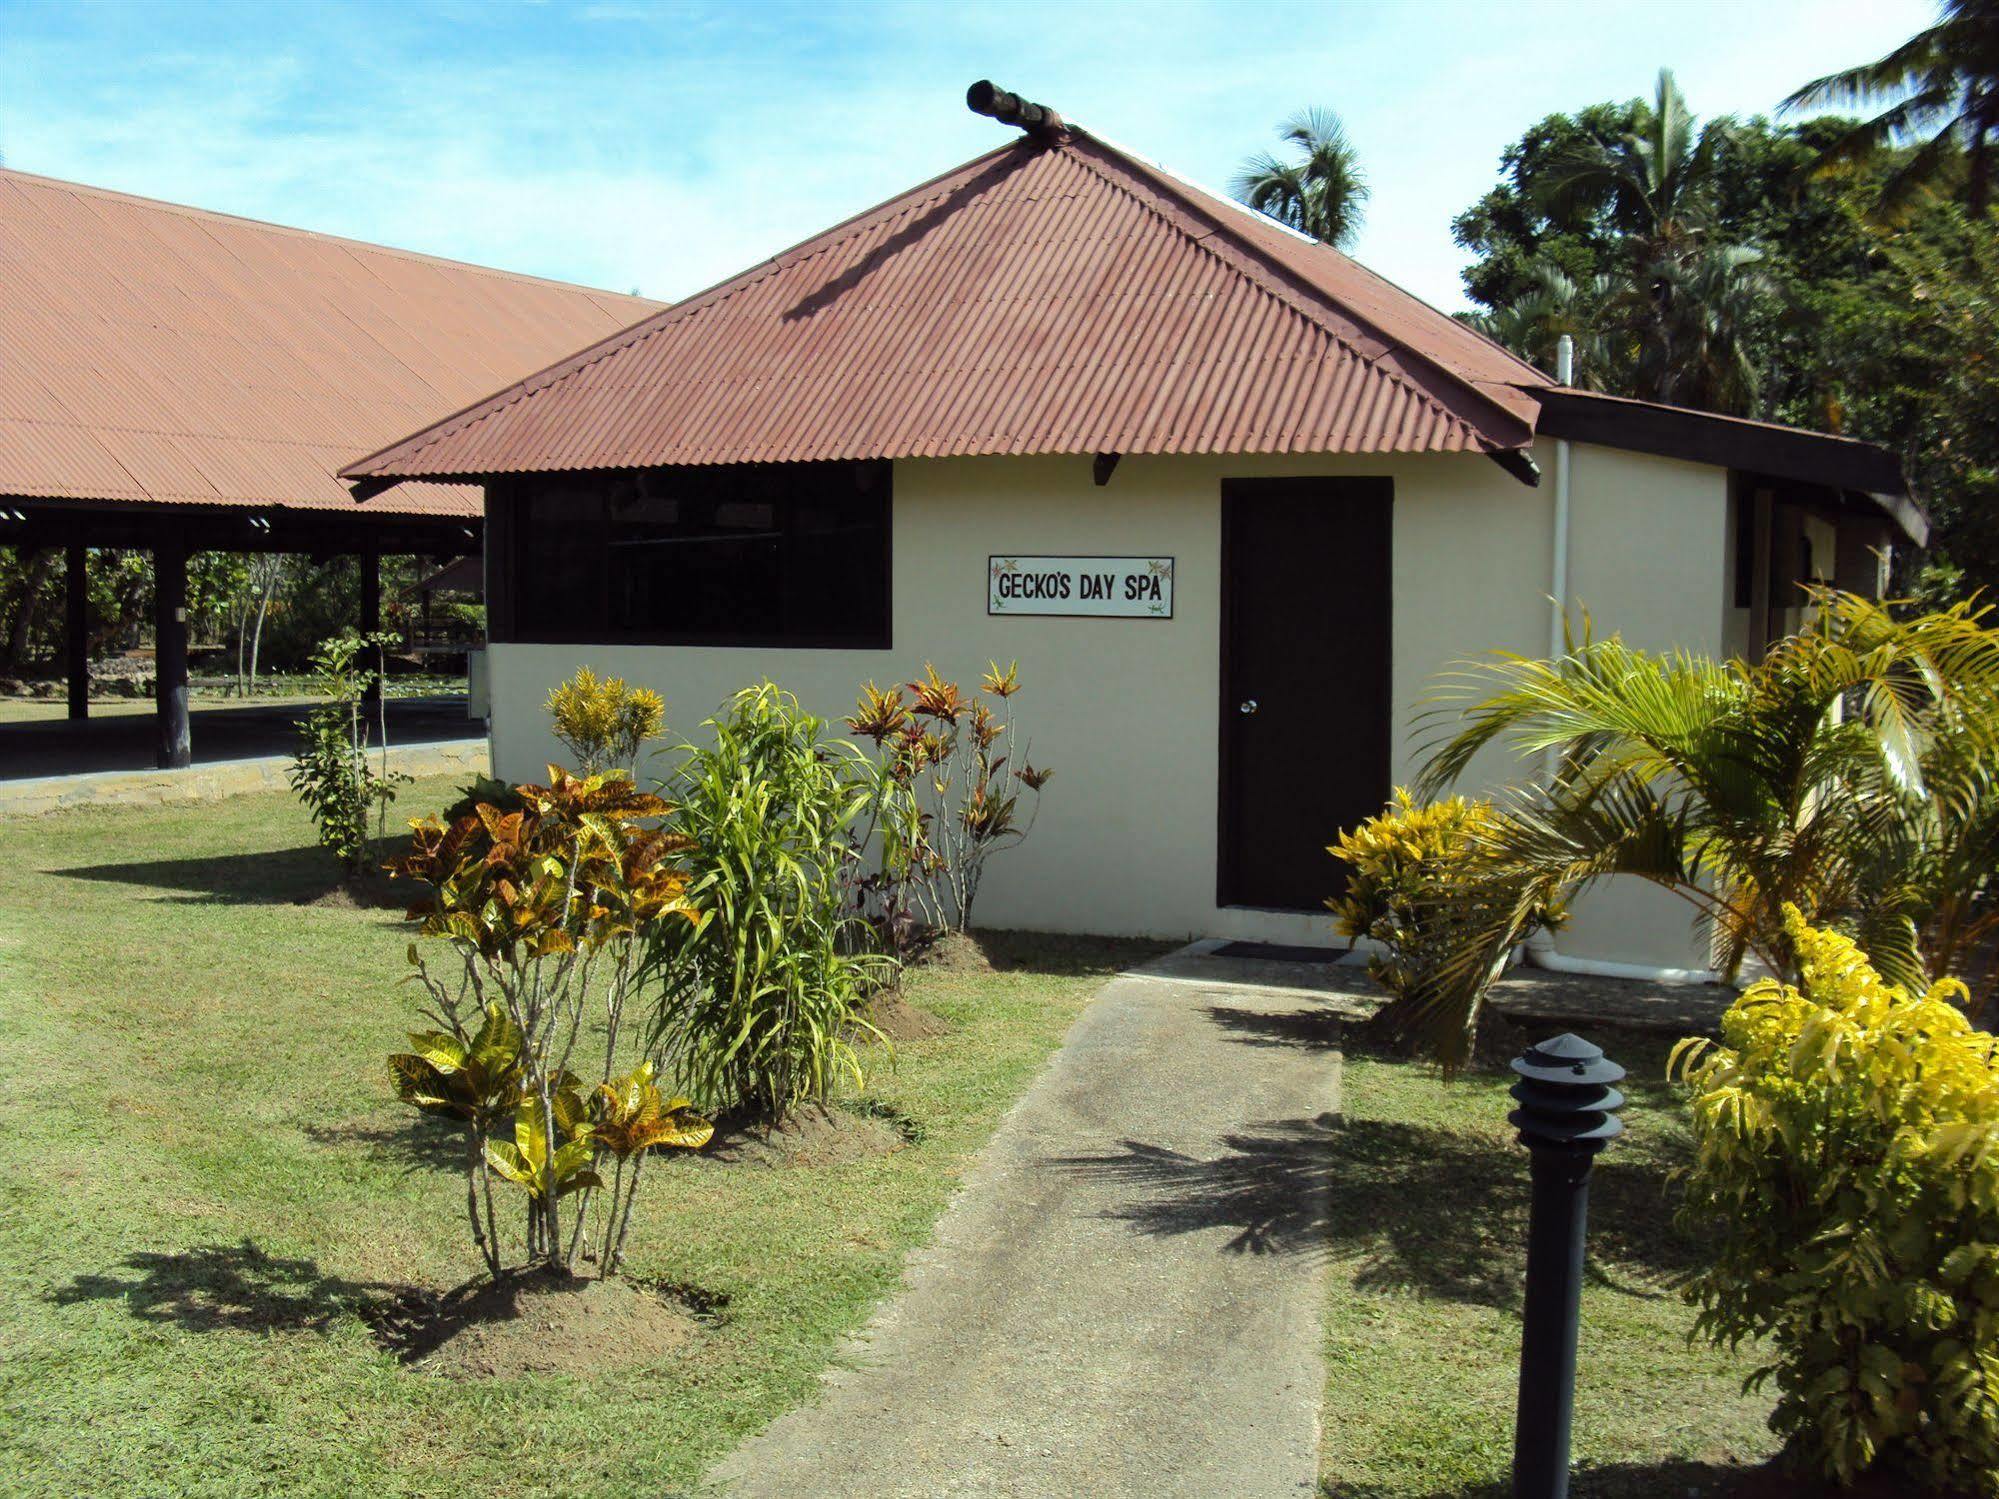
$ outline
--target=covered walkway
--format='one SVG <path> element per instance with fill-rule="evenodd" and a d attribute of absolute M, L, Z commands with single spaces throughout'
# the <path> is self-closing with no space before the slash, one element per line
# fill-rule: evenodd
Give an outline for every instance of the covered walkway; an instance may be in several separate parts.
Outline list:
<path fill-rule="evenodd" d="M 0 784 L 56 776 L 111 773 L 155 768 L 157 731 L 152 706 L 139 701 L 95 705 L 98 716 L 85 723 L 65 716 L 62 704 L 6 704 L 5 708 L 46 708 L 45 714 L 0 713 Z M 272 756 L 290 756 L 297 746 L 296 727 L 311 704 L 297 698 L 246 704 L 234 702 L 198 703 L 191 707 L 190 764 L 200 766 Z M 386 704 L 390 745 L 482 740 L 485 725 L 469 717 L 462 695 L 393 699 Z"/>
<path fill-rule="evenodd" d="M 79 723 L 88 718 L 87 571 L 92 549 L 143 550 L 154 559 L 156 689 L 148 764 L 177 769 L 209 757 L 195 748 L 187 685 L 187 559 L 202 551 L 358 557 L 363 574 L 358 627 L 378 627 L 382 555 L 417 555 L 442 563 L 480 553 L 483 521 L 477 488 L 447 484 L 408 486 L 374 504 L 359 507 L 336 475 L 342 463 L 657 310 L 657 303 L 0 169 L 0 255 L 7 267 L 7 295 L 0 298 L 0 544 L 27 558 L 53 548 L 66 568 L 68 712 Z M 26 775 L 9 737 L 0 737 L 0 777 Z M 125 755 L 130 729 L 122 724 L 104 732 L 105 754 Z"/>

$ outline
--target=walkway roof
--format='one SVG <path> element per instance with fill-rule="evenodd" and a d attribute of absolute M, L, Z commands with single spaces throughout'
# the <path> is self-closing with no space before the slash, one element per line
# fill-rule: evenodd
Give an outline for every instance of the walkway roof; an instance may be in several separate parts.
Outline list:
<path fill-rule="evenodd" d="M 0 495 L 19 499 L 331 510 L 353 515 L 353 500 L 336 475 L 342 462 L 660 308 L 657 303 L 0 169 Z M 479 497 L 461 487 L 419 483 L 381 502 L 390 514 L 477 517 Z"/>

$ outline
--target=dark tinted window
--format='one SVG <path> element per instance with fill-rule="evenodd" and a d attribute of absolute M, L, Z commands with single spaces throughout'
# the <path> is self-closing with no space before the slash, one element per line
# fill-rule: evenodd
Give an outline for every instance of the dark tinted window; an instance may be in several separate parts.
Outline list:
<path fill-rule="evenodd" d="M 890 465 L 837 463 L 650 470 L 523 481 L 510 490 L 512 639 L 777 644 L 884 647 L 889 643 L 889 567 Z"/>

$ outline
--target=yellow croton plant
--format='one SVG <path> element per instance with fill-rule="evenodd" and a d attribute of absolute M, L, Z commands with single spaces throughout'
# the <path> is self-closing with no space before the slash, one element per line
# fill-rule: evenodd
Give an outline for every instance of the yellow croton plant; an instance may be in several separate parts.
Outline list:
<path fill-rule="evenodd" d="M 1696 1039 L 1676 1047 L 1671 1068 L 1690 1088 L 1695 1154 L 1683 1213 L 1711 1256 L 1686 1293 L 1699 1310 L 1698 1333 L 1729 1345 L 1760 1339 L 1768 1360 L 1751 1382 L 1774 1380 L 1780 1397 L 1771 1422 L 1798 1460 L 1843 1485 L 1872 1470 L 1924 1488 L 1999 1496 L 1999 1086 L 1994 1038 L 1966 1019 L 1964 985 L 1948 978 L 1917 994 L 1884 983 L 1855 943 L 1786 910 L 1787 929 L 1799 953 L 1800 983 L 1755 983 L 1726 1012 L 1719 1045 Z"/>

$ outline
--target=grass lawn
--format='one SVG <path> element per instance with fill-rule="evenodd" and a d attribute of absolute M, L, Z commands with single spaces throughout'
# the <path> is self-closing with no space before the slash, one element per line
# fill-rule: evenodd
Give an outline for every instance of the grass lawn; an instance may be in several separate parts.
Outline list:
<path fill-rule="evenodd" d="M 670 1492 L 779 1411 L 808 1398 L 837 1343 L 896 1282 L 903 1254 L 928 1233 L 959 1172 L 1104 978 L 1136 950 L 1098 943 L 1029 943 L 1005 971 L 927 969 L 911 979 L 909 998 L 951 1022 L 949 1034 L 904 1046 L 896 1069 L 872 1074 L 865 1103 L 913 1123 L 917 1139 L 902 1150 L 824 1166 L 659 1169 L 630 1244 L 633 1273 L 726 1297 L 726 1307 L 667 1364 L 594 1375 L 452 1380 L 401 1364 L 356 1311 L 412 1286 L 445 1289 L 473 1272 L 458 1174 L 441 1166 L 428 1127 L 394 1101 L 383 1060 L 412 1021 L 401 956 L 409 935 L 392 914 L 305 903 L 331 883 L 302 812 L 276 793 L 196 807 L 91 810 L 0 823 L 0 1348 L 0 1485 L 10 1494 L 649 1494 Z M 447 783 L 406 787 L 405 808 L 441 806 Z"/>
<path fill-rule="evenodd" d="M 1343 1499 L 1500 1499 L 1509 1488 L 1524 1259 L 1528 1155 L 1505 1123 L 1511 1077 L 1484 1072 L 1445 1085 L 1430 1068 L 1354 1055 L 1344 1067 L 1343 1115 L 1333 1161 L 1332 1283 L 1327 1312 L 1328 1385 L 1322 1465 L 1324 1493 Z M 1588 1034 L 1628 1069 L 1626 1133 L 1599 1157 L 1591 1198 L 1590 1277 L 1584 1292 L 1574 1439 L 1574 1499 L 1713 1496 L 1731 1487 L 1740 1469 L 1773 1456 L 1777 1443 L 1764 1425 L 1773 1398 L 1739 1393 L 1753 1362 L 1685 1342 L 1693 1317 L 1674 1289 L 1698 1263 L 1699 1245 L 1672 1226 L 1670 1171 L 1687 1157 L 1689 1141 L 1676 1098 L 1663 1080 L 1669 1040 L 1600 1027 Z"/>

